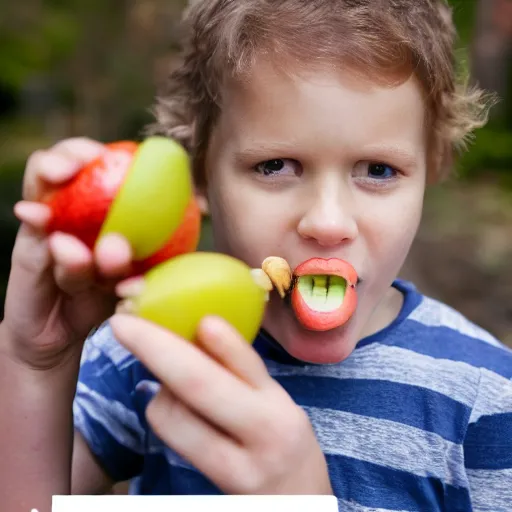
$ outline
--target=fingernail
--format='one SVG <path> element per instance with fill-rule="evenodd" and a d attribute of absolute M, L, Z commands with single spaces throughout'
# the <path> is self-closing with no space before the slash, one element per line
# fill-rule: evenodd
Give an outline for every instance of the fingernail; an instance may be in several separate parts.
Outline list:
<path fill-rule="evenodd" d="M 55 232 L 50 236 L 49 241 L 50 245 L 53 251 L 61 257 L 70 258 L 74 257 L 76 255 L 76 251 L 82 249 L 80 242 L 75 239 L 70 235 L 60 232 Z"/>
<path fill-rule="evenodd" d="M 149 380 L 143 380 L 136 385 L 135 390 L 135 399 L 138 401 L 143 401 L 142 406 L 146 406 L 155 396 L 159 391 L 161 387 L 157 382 L 147 381 Z"/>
<path fill-rule="evenodd" d="M 141 380 L 136 386 L 134 391 L 139 392 L 147 394 L 153 394 L 151 395 L 158 393 L 161 388 L 161 384 L 157 382 L 146 380 Z"/>
<path fill-rule="evenodd" d="M 126 315 L 122 313 L 115 313 L 109 320 L 109 322 L 113 330 L 117 330 L 122 328 L 123 323 L 127 320 L 128 315 Z"/>
<path fill-rule="evenodd" d="M 141 295 L 144 289 L 145 285 L 144 278 L 140 277 L 133 277 L 125 280 L 119 283 L 116 287 L 116 294 L 121 298 L 132 298 Z"/>
<path fill-rule="evenodd" d="M 53 241 L 57 240 L 59 245 L 65 246 L 67 250 L 73 250 L 71 251 L 81 250 L 85 250 L 89 252 L 89 250 L 85 244 L 79 239 L 73 235 L 60 231 L 56 231 L 51 234 L 50 237 Z"/>
<path fill-rule="evenodd" d="M 98 251 L 104 252 L 108 252 L 114 247 L 115 249 L 115 244 L 118 243 L 120 236 L 113 233 L 111 233 L 102 236 L 97 242 L 96 246 Z"/>
<path fill-rule="evenodd" d="M 127 341 L 127 338 L 130 338 L 130 335 L 137 326 L 138 319 L 132 314 L 128 314 L 123 312 L 116 312 L 109 320 L 111 327 L 115 335 L 123 338 L 123 343 Z"/>
<path fill-rule="evenodd" d="M 117 314 L 129 315 L 135 313 L 135 306 L 132 300 L 128 299 L 124 299 L 124 300 L 119 301 L 116 307 L 115 312 Z"/>
<path fill-rule="evenodd" d="M 111 256 L 118 257 L 121 250 L 122 251 L 127 252 L 126 257 L 131 258 L 130 246 L 126 238 L 119 234 L 115 233 L 109 233 L 104 235 L 98 240 L 95 251 L 97 254 L 101 254 L 102 257 L 109 257 Z"/>
<path fill-rule="evenodd" d="M 200 325 L 201 330 L 205 330 L 209 332 L 207 333 L 214 334 L 221 333 L 225 330 L 226 326 L 226 322 L 223 318 L 216 316 L 206 316 L 201 320 Z"/>
<path fill-rule="evenodd" d="M 15 204 L 13 212 L 20 221 L 35 225 L 40 225 L 45 223 L 48 221 L 51 214 L 49 207 L 47 205 L 25 201 L 20 201 Z"/>

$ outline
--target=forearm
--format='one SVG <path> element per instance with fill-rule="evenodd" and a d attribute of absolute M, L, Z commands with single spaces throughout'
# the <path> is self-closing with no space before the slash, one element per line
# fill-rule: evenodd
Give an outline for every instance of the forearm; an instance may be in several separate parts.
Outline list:
<path fill-rule="evenodd" d="M 34 508 L 41 512 L 50 512 L 52 494 L 69 494 L 71 486 L 71 467 L 73 436 L 72 402 L 75 392 L 80 357 L 78 353 L 73 355 L 61 367 L 43 371 L 30 369 L 17 362 L 3 349 L 7 344 L 5 339 L 0 339 L 0 403 L 2 407 L 0 419 L 0 501 L 2 508 L 11 512 L 25 512 Z"/>

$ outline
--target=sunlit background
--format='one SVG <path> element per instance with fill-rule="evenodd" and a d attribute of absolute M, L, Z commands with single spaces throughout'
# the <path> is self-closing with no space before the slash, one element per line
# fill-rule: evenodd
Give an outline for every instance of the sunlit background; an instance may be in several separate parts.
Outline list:
<path fill-rule="evenodd" d="M 3 301 L 14 240 L 18 225 L 12 213 L 13 204 L 20 198 L 21 179 L 26 159 L 31 152 L 71 136 L 84 135 L 103 141 L 140 137 L 141 129 L 150 119 L 148 111 L 156 89 L 176 60 L 178 34 L 176 25 L 186 0 L 3 0 L 0 10 L 0 275 L 0 295 Z M 461 64 L 471 71 L 472 80 L 500 95 L 501 101 L 494 110 L 488 127 L 479 131 L 470 153 L 457 166 L 457 180 L 428 192 L 423 224 L 402 276 L 414 280 L 421 290 L 448 303 L 512 346 L 512 0 L 452 0 L 458 29 Z M 201 248 L 210 248 L 210 235 L 206 218 Z"/>

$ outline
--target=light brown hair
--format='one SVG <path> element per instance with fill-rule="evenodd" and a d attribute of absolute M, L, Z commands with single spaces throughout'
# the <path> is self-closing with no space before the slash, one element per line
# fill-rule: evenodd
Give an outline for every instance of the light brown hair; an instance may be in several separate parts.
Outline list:
<path fill-rule="evenodd" d="M 437 177 L 448 174 L 456 151 L 463 147 L 475 129 L 485 124 L 492 97 L 469 85 L 466 78 L 458 76 L 454 49 L 456 34 L 449 6 L 444 0 L 190 0 L 183 19 L 184 36 L 182 62 L 170 75 L 154 107 L 156 122 L 148 128 L 148 133 L 170 136 L 182 143 L 190 152 L 196 177 L 200 182 L 204 176 L 204 159 L 210 135 L 221 110 L 223 84 L 226 79 L 236 79 L 250 73 L 257 58 L 263 55 L 286 66 L 321 64 L 348 66 L 374 80 L 393 75 L 400 69 L 405 80 L 413 72 L 422 84 L 426 100 L 430 139 L 430 171 Z"/>

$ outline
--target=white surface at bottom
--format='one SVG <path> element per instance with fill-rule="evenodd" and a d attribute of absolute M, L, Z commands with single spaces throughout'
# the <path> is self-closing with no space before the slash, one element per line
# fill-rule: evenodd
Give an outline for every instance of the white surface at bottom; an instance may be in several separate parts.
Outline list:
<path fill-rule="evenodd" d="M 106 495 L 108 496 L 53 496 L 52 512 L 194 512 L 205 511 L 212 512 L 330 512 L 338 512 L 337 499 L 332 496 L 129 496 Z"/>

